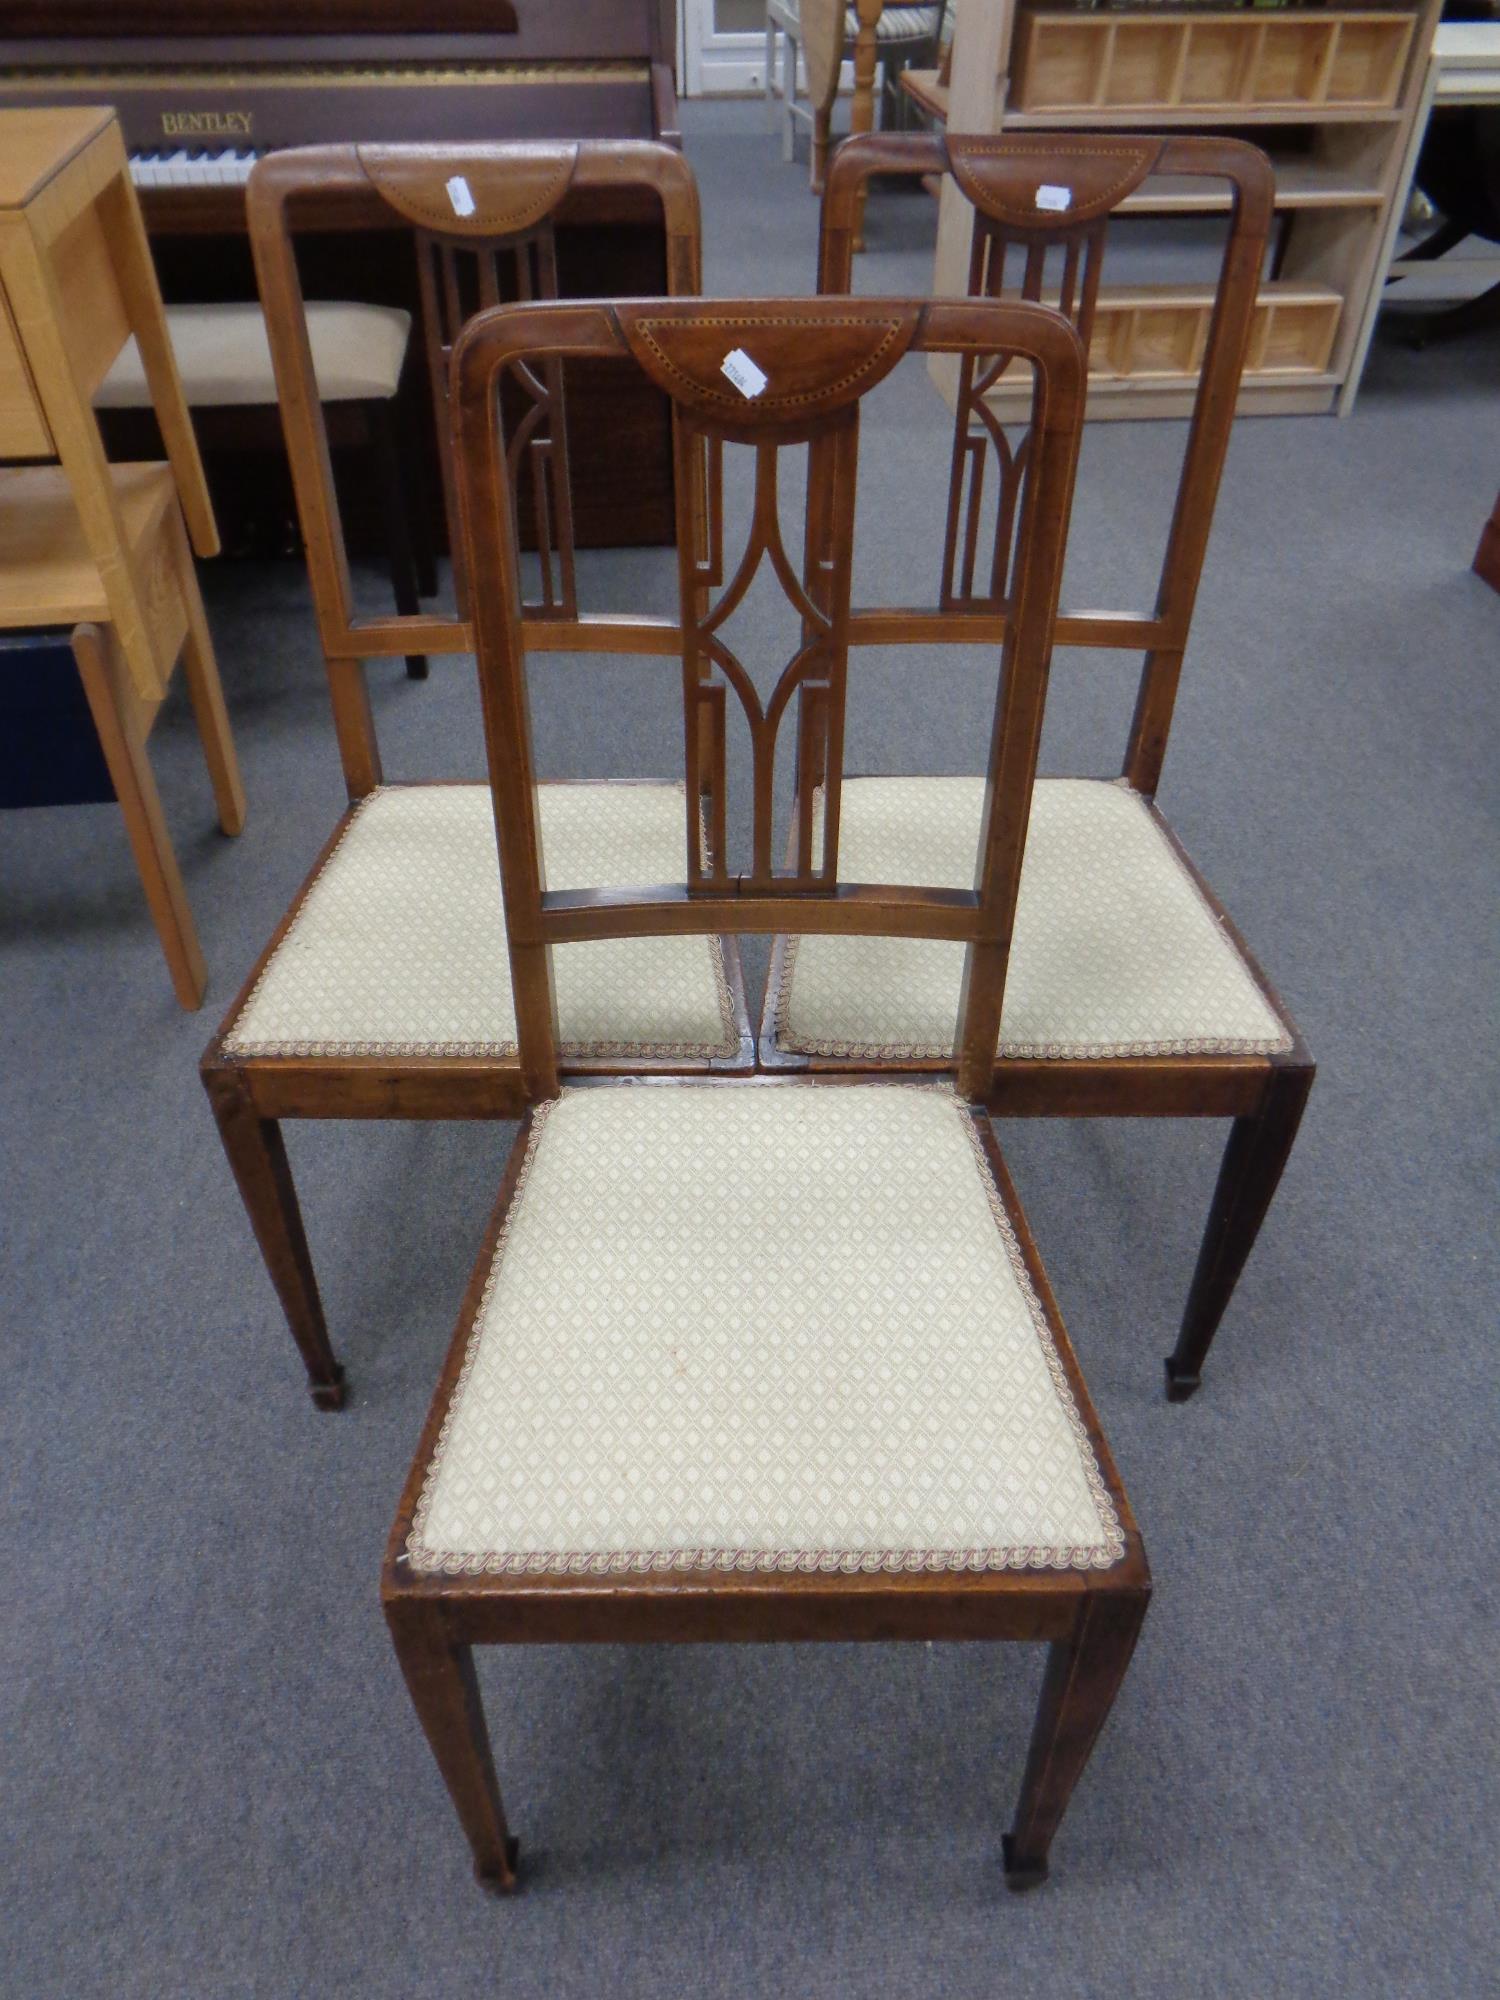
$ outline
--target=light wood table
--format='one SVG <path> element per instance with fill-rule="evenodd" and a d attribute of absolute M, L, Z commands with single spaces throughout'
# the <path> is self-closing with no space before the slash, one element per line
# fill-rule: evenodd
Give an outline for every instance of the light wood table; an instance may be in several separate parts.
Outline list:
<path fill-rule="evenodd" d="M 243 792 L 192 557 L 218 553 L 217 532 L 118 124 L 109 109 L 57 109 L 0 113 L 0 460 L 12 462 L 0 471 L 0 629 L 73 627 L 76 657 L 178 999 L 186 1008 L 200 1005 L 208 977 L 144 746 L 178 660 L 182 659 L 224 832 L 239 833 L 244 819 Z M 130 336 L 138 343 L 168 459 L 160 465 L 110 465 L 91 400 Z"/>

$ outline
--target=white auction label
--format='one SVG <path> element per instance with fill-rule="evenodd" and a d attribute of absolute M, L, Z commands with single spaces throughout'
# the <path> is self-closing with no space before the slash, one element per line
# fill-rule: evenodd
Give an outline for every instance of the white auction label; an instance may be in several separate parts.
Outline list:
<path fill-rule="evenodd" d="M 745 398 L 752 399 L 760 395 L 767 385 L 768 377 L 742 349 L 734 349 L 727 355 L 721 365 L 721 370 Z"/>
<path fill-rule="evenodd" d="M 454 213 L 461 217 L 473 216 L 476 209 L 475 201 L 466 178 L 461 175 L 455 175 L 446 182 L 446 188 Z"/>
<path fill-rule="evenodd" d="M 1070 208 L 1072 200 L 1072 189 L 1063 186 L 1050 184 L 1042 184 L 1036 189 L 1035 204 L 1038 209 L 1056 212 L 1062 212 Z"/>

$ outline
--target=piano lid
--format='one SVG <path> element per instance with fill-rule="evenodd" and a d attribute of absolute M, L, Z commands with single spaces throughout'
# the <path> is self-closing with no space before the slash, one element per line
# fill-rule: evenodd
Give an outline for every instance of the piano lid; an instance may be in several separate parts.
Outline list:
<path fill-rule="evenodd" d="M 0 0 L 0 64 L 7 68 L 62 65 L 163 67 L 279 61 L 410 61 L 418 59 L 557 61 L 661 58 L 660 0 L 300 0 L 228 0 L 210 6 L 203 0 Z"/>
<path fill-rule="evenodd" d="M 424 9 L 418 0 L 310 0 L 238 0 L 238 4 L 206 6 L 203 0 L 148 0 L 135 9 L 116 0 L 0 0 L 0 35 L 21 37 L 127 39 L 131 38 L 222 37 L 225 33 L 275 36 L 307 34 L 311 8 L 315 5 L 320 34 L 359 34 L 420 31 L 436 12 L 435 32 L 505 35 L 518 33 L 516 10 L 510 0 L 444 0 L 439 10 Z"/>

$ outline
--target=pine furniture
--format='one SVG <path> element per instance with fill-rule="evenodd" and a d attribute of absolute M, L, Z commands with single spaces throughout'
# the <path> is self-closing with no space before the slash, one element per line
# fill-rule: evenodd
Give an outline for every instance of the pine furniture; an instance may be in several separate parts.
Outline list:
<path fill-rule="evenodd" d="M 218 553 L 217 533 L 117 123 L 107 109 L 0 112 L 0 460 L 0 629 L 74 627 L 74 651 L 177 998 L 189 1010 L 202 1001 L 208 975 L 146 753 L 147 740 L 180 657 L 198 724 L 222 830 L 237 835 L 244 822 L 244 796 L 192 556 Z M 166 463 L 109 464 L 91 400 L 120 350 L 135 339 L 167 453 Z"/>

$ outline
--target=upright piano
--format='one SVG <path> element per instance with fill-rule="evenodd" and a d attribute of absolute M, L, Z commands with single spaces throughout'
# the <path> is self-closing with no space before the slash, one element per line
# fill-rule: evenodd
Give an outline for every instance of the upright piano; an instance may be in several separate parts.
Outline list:
<path fill-rule="evenodd" d="M 270 149 L 327 141 L 444 141 L 537 137 L 678 139 L 670 53 L 671 0 L 0 0 L 0 108 L 67 103 L 113 105 L 119 116 L 166 300 L 253 299 L 256 286 L 245 225 L 244 186 L 256 158 Z M 668 541 L 673 531 L 669 425 L 654 390 L 606 374 L 569 385 L 575 531 L 580 544 Z M 560 290 L 566 295 L 651 295 L 665 288 L 665 249 L 661 220 L 649 204 L 579 196 L 563 207 L 557 239 Z M 306 295 L 397 304 L 419 313 L 416 270 L 408 244 L 388 231 L 353 236 L 342 222 L 305 263 Z M 287 512 L 290 496 L 279 466 L 271 482 L 210 459 L 209 472 L 227 545 L 266 540 L 266 511 Z"/>

